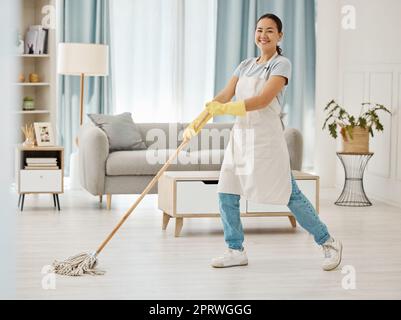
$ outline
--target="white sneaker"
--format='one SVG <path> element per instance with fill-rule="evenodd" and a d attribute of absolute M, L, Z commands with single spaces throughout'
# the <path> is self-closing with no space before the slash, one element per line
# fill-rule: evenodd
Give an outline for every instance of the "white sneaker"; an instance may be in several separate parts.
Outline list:
<path fill-rule="evenodd" d="M 342 243 L 332 238 L 331 238 L 325 242 L 322 246 L 324 253 L 324 260 L 322 266 L 323 270 L 328 271 L 335 269 L 341 263 L 342 253 Z"/>
<path fill-rule="evenodd" d="M 216 268 L 221 268 L 247 265 L 248 263 L 248 259 L 245 250 L 239 251 L 241 250 L 238 250 L 228 249 L 224 254 L 223 256 L 212 259 L 211 265 Z"/>

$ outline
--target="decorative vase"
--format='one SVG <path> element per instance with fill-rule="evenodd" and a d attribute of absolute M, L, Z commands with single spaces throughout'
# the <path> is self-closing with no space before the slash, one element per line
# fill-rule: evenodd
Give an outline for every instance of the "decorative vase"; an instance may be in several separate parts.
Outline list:
<path fill-rule="evenodd" d="M 23 110 L 27 111 L 31 111 L 35 109 L 35 105 L 33 100 L 25 100 L 23 103 Z"/>
<path fill-rule="evenodd" d="M 36 139 L 32 138 L 27 137 L 23 143 L 23 146 L 28 147 L 34 147 L 35 145 L 35 140 Z"/>
<path fill-rule="evenodd" d="M 352 139 L 349 135 L 347 131 L 345 134 L 345 140 L 343 135 L 343 138 L 342 142 L 343 144 L 343 148 L 342 152 L 347 153 L 369 153 L 369 132 L 368 128 L 356 127 L 355 126 L 352 130 Z"/>
<path fill-rule="evenodd" d="M 39 82 L 39 75 L 35 73 L 30 73 L 29 76 L 29 80 L 31 83 L 35 83 Z"/>

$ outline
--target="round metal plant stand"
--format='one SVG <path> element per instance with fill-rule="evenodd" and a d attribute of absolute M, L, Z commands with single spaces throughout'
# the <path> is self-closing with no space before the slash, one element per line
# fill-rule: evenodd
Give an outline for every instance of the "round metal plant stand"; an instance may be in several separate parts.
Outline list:
<path fill-rule="evenodd" d="M 363 183 L 363 179 L 364 171 L 369 160 L 373 155 L 373 153 L 349 153 L 337 152 L 337 155 L 341 162 L 344 168 L 345 174 L 345 180 L 343 189 L 341 194 L 335 203 L 336 205 L 343 206 L 360 207 L 371 206 L 372 204 L 367 197 L 364 188 Z"/>

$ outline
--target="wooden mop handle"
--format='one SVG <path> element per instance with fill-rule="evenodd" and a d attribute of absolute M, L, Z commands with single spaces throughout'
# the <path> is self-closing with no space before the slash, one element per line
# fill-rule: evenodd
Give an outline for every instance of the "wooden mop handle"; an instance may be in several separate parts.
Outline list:
<path fill-rule="evenodd" d="M 136 201 L 126 212 L 122 218 L 115 227 L 112 231 L 107 237 L 101 244 L 95 252 L 96 257 L 103 249 L 111 239 L 133 211 L 145 196 L 155 184 L 163 173 L 164 173 L 171 163 L 190 140 L 189 139 L 185 139 L 176 150 L 174 154 L 170 156 L 168 160 L 159 171 L 151 181 Z M 206 113 L 199 125 L 196 129 L 200 129 L 200 127 L 209 115 L 207 112 Z"/>
<path fill-rule="evenodd" d="M 102 243 L 96 251 L 96 256 L 100 253 L 106 245 L 111 239 L 125 221 L 147 193 L 148 193 L 158 180 L 159 178 L 169 166 L 183 148 L 188 142 L 190 140 L 184 140 L 177 149 L 176 152 L 172 155 L 159 171 L 156 175 L 151 181 L 136 201 L 126 212 L 122 218 L 112 231 Z"/>

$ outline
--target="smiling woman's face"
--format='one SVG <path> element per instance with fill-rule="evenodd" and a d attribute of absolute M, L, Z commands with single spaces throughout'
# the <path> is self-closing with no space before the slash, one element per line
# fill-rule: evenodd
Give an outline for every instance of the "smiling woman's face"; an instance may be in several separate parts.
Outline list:
<path fill-rule="evenodd" d="M 274 20 L 268 18 L 264 18 L 259 21 L 256 28 L 255 33 L 255 42 L 258 48 L 263 52 L 268 52 L 276 49 L 277 44 L 282 39 L 283 33 L 279 33 L 277 26 Z"/>

